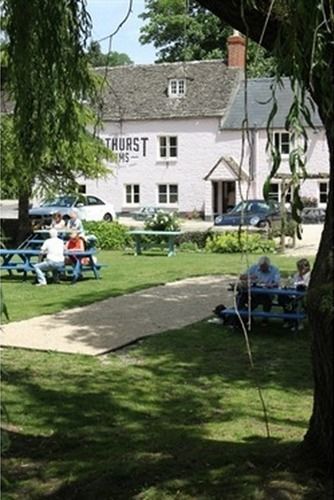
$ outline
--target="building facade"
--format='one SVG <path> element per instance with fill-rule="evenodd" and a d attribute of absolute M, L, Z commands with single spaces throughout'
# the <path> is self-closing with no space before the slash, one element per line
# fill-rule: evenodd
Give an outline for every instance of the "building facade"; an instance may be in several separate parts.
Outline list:
<path fill-rule="evenodd" d="M 100 181 L 82 180 L 82 186 L 87 192 L 102 196 L 113 203 L 118 213 L 127 213 L 147 205 L 178 211 L 183 214 L 201 213 L 207 220 L 235 205 L 244 196 L 251 198 L 262 198 L 263 185 L 271 169 L 272 163 L 271 155 L 267 150 L 267 122 L 273 104 L 271 79 L 255 79 L 244 82 L 240 58 L 233 58 L 233 51 L 243 49 L 243 39 L 237 36 L 230 36 L 229 65 L 220 60 L 117 67 L 99 70 L 105 84 L 101 97 L 101 120 L 103 124 L 98 133 L 115 155 L 115 161 L 110 165 L 111 173 L 109 177 Z M 315 198 L 320 206 L 326 205 L 329 176 L 329 155 L 324 130 L 318 115 L 311 112 L 314 129 L 308 128 L 307 179 L 302 183 L 301 196 Z M 293 95 L 287 79 L 276 92 L 278 111 L 271 125 L 270 133 L 276 148 L 280 151 L 282 160 L 278 175 L 270 183 L 271 196 L 280 201 L 283 183 L 289 182 L 289 154 L 296 146 L 284 125 Z"/>

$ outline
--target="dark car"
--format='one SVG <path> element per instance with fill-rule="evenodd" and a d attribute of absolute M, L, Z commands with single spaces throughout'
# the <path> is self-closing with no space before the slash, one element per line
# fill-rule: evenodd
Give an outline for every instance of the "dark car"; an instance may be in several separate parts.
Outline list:
<path fill-rule="evenodd" d="M 325 216 L 326 212 L 323 208 L 313 207 L 305 207 L 302 211 L 301 217 L 302 219 L 302 223 L 311 223 L 309 224 L 323 223 L 325 220 Z"/>
<path fill-rule="evenodd" d="M 267 202 L 264 200 L 256 199 L 254 200 L 249 200 L 241 202 L 234 207 L 231 211 L 217 216 L 214 221 L 214 226 L 229 226 L 250 225 L 256 227 L 268 228 L 272 226 L 273 223 L 280 220 L 280 210 L 278 202 L 272 201 Z"/>

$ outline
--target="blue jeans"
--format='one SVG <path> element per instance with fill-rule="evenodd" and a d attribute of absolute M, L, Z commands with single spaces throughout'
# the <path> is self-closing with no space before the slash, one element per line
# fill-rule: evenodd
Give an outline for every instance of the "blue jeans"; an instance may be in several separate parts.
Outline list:
<path fill-rule="evenodd" d="M 52 271 L 53 276 L 54 280 L 57 280 L 59 271 L 63 266 L 64 262 L 61 261 L 57 262 L 46 259 L 42 262 L 34 265 L 34 267 L 36 274 L 37 279 L 39 284 L 47 284 L 45 273 L 43 272 Z"/>

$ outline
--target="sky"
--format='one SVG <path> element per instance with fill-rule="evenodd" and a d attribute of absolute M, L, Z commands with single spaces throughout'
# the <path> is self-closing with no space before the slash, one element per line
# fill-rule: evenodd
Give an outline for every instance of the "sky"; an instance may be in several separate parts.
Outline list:
<path fill-rule="evenodd" d="M 146 64 L 153 63 L 156 57 L 153 45 L 141 45 L 139 42 L 139 30 L 143 22 L 138 16 L 145 10 L 145 0 L 133 0 L 132 12 L 126 22 L 112 39 L 112 43 L 111 50 L 127 54 L 134 63 L 139 64 Z M 93 24 L 92 33 L 92 39 L 98 41 L 115 31 L 128 12 L 129 0 L 87 0 L 87 9 L 92 19 Z M 100 43 L 101 47 L 103 53 L 108 52 L 109 40 Z"/>

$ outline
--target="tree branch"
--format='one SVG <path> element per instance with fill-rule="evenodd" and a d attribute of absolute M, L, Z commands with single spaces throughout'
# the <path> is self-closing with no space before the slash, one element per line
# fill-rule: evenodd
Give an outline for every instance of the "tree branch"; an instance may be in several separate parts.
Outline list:
<path fill-rule="evenodd" d="M 262 5 L 261 9 L 255 11 L 254 7 L 247 7 L 246 3 L 239 0 L 197 0 L 200 5 L 209 10 L 225 22 L 242 33 L 248 36 L 256 42 L 260 40 L 263 28 L 266 22 L 266 18 L 271 2 L 267 0 L 258 3 Z M 268 21 L 267 28 L 264 34 L 261 45 L 270 51 L 273 49 L 274 43 L 280 28 L 280 23 L 284 20 L 271 17 Z"/>

